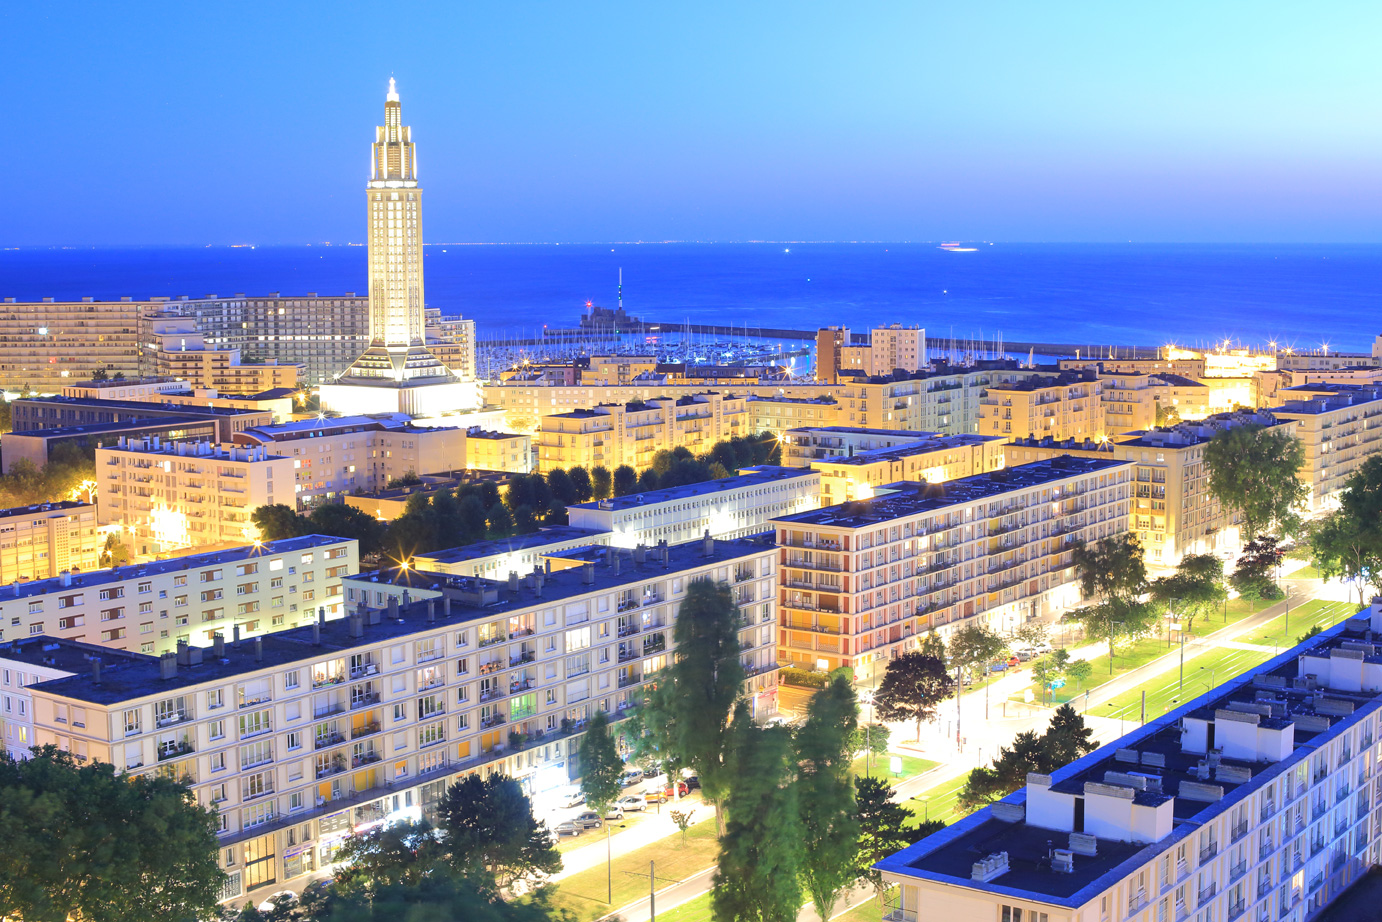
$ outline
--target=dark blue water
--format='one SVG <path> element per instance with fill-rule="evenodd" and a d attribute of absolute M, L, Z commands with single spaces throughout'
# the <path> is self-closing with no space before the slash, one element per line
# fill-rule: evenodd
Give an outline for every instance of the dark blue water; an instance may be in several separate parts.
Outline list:
<path fill-rule="evenodd" d="M 933 335 L 993 338 L 1113 345 L 1197 344 L 1228 339 L 1256 344 L 1272 340 L 1299 348 L 1366 351 L 1382 327 L 1382 245 L 982 245 L 973 253 L 944 252 L 931 244 L 645 244 L 637 245 L 514 245 L 428 246 L 425 253 L 428 304 L 478 320 L 483 334 L 573 325 L 586 301 L 614 305 L 618 270 L 624 269 L 624 307 L 644 319 L 794 328 L 843 323 L 857 329 L 889 322 L 920 323 Z M 0 250 L 0 296 L 20 298 L 131 297 L 363 291 L 367 255 L 362 247 Z"/>

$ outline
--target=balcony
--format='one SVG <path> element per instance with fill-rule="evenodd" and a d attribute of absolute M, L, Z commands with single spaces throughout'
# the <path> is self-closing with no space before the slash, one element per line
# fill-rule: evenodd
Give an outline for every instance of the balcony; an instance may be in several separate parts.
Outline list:
<path fill-rule="evenodd" d="M 506 642 L 507 638 L 504 634 L 494 634 L 496 635 L 483 636 L 479 638 L 477 646 L 481 648 L 499 643 Z"/>
<path fill-rule="evenodd" d="M 519 655 L 510 657 L 510 668 L 515 667 L 526 663 L 535 662 L 535 651 L 522 651 Z"/>
<path fill-rule="evenodd" d="M 190 718 L 190 713 L 184 709 L 172 712 L 163 714 L 156 717 L 155 724 L 155 728 L 162 728 L 175 725 L 179 723 L 188 721 Z"/>
<path fill-rule="evenodd" d="M 1241 822 L 1233 826 L 1231 830 L 1231 841 L 1236 842 L 1246 835 L 1249 827 L 1248 821 L 1244 818 Z"/>
<path fill-rule="evenodd" d="M 636 648 L 620 648 L 617 654 L 617 662 L 623 663 L 635 660 L 639 658 L 640 654 Z"/>
<path fill-rule="evenodd" d="M 333 775 L 345 772 L 347 768 L 344 756 L 338 756 L 329 763 L 324 765 L 320 765 L 316 767 L 315 778 L 320 779 L 325 778 Z"/>
<path fill-rule="evenodd" d="M 636 598 L 620 598 L 617 609 L 620 613 L 634 610 L 641 607 L 641 602 Z"/>
<path fill-rule="evenodd" d="M 160 743 L 157 752 L 157 760 L 161 762 L 170 759 L 183 755 L 194 753 L 194 748 L 190 741 L 186 740 L 180 740 L 175 742 L 165 743 Z"/>
<path fill-rule="evenodd" d="M 520 681 L 511 682 L 509 689 L 509 694 L 514 694 L 531 689 L 536 686 L 536 679 L 528 678 Z"/>
<path fill-rule="evenodd" d="M 479 722 L 481 728 L 488 729 L 502 725 L 506 722 L 505 717 L 501 714 L 495 714 L 487 717 L 482 717 Z"/>
<path fill-rule="evenodd" d="M 349 706 L 351 710 L 371 706 L 380 702 L 380 694 L 376 692 L 372 693 L 366 693 L 352 696 Z"/>
<path fill-rule="evenodd" d="M 641 682 L 642 678 L 641 674 L 630 674 L 628 675 L 621 675 L 618 679 L 617 684 L 619 688 L 624 688 Z"/>
<path fill-rule="evenodd" d="M 1215 896 L 1217 889 L 1217 882 L 1212 881 L 1198 892 L 1198 904 L 1203 905 Z"/>
<path fill-rule="evenodd" d="M 1246 908 L 1246 902 L 1241 899 L 1236 902 L 1229 905 L 1227 911 L 1227 918 L 1229 922 L 1243 915 Z"/>
<path fill-rule="evenodd" d="M 357 768 L 381 761 L 381 756 L 378 752 L 371 750 L 352 757 L 352 768 Z"/>
<path fill-rule="evenodd" d="M 1259 822 L 1265 822 L 1276 813 L 1276 805 L 1274 801 L 1264 801 L 1259 814 Z"/>
<path fill-rule="evenodd" d="M 346 742 L 342 733 L 332 731 L 330 734 L 316 737 L 314 745 L 314 748 L 318 750 Z"/>
<path fill-rule="evenodd" d="M 1259 860 L 1265 860 L 1275 849 L 1274 845 L 1270 840 L 1261 844 L 1259 851 Z"/>
<path fill-rule="evenodd" d="M 508 691 L 499 686 L 492 686 L 490 687 L 481 689 L 478 697 L 481 702 L 486 702 L 500 699 L 508 696 Z"/>
<path fill-rule="evenodd" d="M 371 662 L 351 668 L 349 676 L 352 680 L 378 674 L 378 666 Z"/>
<path fill-rule="evenodd" d="M 358 739 L 376 734 L 381 731 L 381 725 L 379 721 L 372 721 L 357 727 L 352 727 L 351 736 L 352 740 Z"/>
<path fill-rule="evenodd" d="M 1246 858 L 1231 866 L 1229 870 L 1230 876 L 1230 881 L 1235 881 L 1243 876 L 1247 870 L 1247 865 Z"/>
<path fill-rule="evenodd" d="M 1257 898 L 1265 897 L 1271 890 L 1273 885 L 1269 877 L 1263 876 L 1259 881 L 1257 889 Z"/>
<path fill-rule="evenodd" d="M 616 632 L 620 638 L 632 636 L 641 632 L 641 625 L 637 623 L 621 624 Z"/>

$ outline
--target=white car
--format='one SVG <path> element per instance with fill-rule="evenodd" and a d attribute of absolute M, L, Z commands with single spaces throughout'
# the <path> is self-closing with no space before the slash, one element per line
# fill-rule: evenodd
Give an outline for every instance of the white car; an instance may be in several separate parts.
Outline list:
<path fill-rule="evenodd" d="M 647 805 L 647 801 L 644 795 L 640 794 L 631 794 L 620 798 L 615 804 L 625 812 L 640 812 L 646 810 Z"/>
<path fill-rule="evenodd" d="M 563 808 L 571 808 L 583 805 L 586 801 L 585 794 L 579 789 L 568 794 L 562 802 Z"/>

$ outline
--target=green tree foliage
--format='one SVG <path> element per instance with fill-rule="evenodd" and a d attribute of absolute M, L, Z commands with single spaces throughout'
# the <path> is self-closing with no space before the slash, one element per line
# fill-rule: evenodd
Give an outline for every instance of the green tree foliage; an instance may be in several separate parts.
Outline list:
<path fill-rule="evenodd" d="M 577 491 L 574 483 L 567 471 L 560 469 L 553 469 L 546 474 L 546 480 L 553 498 L 564 506 L 573 504 L 577 502 Z"/>
<path fill-rule="evenodd" d="M 359 555 L 364 556 L 373 555 L 381 550 L 387 526 L 359 508 L 342 503 L 328 503 L 315 508 L 307 518 L 306 526 L 311 533 L 356 539 L 359 543 Z"/>
<path fill-rule="evenodd" d="M 129 547 L 120 541 L 117 535 L 112 533 L 108 535 L 99 559 L 100 567 L 117 567 L 127 565 L 131 558 Z"/>
<path fill-rule="evenodd" d="M 993 660 L 1006 652 L 1006 643 L 1000 636 L 985 624 L 976 621 L 966 624 L 951 635 L 948 652 L 949 664 L 956 672 L 957 706 L 956 737 L 961 737 L 960 723 L 961 719 L 960 703 L 962 699 L 965 673 L 969 671 L 975 674 Z"/>
<path fill-rule="evenodd" d="M 101 762 L 78 763 L 73 756 L 47 745 L 25 761 L 0 752 L 0 915 L 35 922 L 61 922 L 69 918 L 106 922 L 144 922 L 151 919 L 193 920 L 213 915 L 225 877 L 218 864 L 217 823 L 214 812 L 200 806 L 185 786 L 153 775 L 119 775 L 112 764 Z"/>
<path fill-rule="evenodd" d="M 440 864 L 415 882 L 378 884 L 367 889 L 333 885 L 309 907 L 306 898 L 300 906 L 305 910 L 287 917 L 242 913 L 240 922 L 401 922 L 450 922 L 455 919 L 470 922 L 575 922 L 575 915 L 552 905 L 549 888 L 542 888 L 520 899 L 504 899 L 483 883 Z"/>
<path fill-rule="evenodd" d="M 12 405 L 9 400 L 0 397 L 0 433 L 4 433 L 12 431 L 13 424 Z"/>
<path fill-rule="evenodd" d="M 415 886 L 447 858 L 440 831 L 425 821 L 413 822 L 405 821 L 377 827 L 366 832 L 348 837 L 335 857 L 340 864 L 334 879 L 344 888 L 371 891 L 383 887 Z"/>
<path fill-rule="evenodd" d="M 886 753 L 888 749 L 891 731 L 886 724 L 874 722 L 857 726 L 850 739 L 850 749 L 852 753 L 865 752 L 872 756 L 880 756 Z"/>
<path fill-rule="evenodd" d="M 105 368 L 101 367 L 94 370 L 91 375 L 90 380 L 94 383 L 107 381 L 109 377 Z"/>
<path fill-rule="evenodd" d="M 1065 668 L 1065 673 L 1068 678 L 1076 681 L 1082 690 L 1085 682 L 1091 677 L 1093 669 L 1092 665 L 1088 660 L 1080 659 L 1071 661 L 1069 665 Z"/>
<path fill-rule="evenodd" d="M 613 471 L 613 496 L 619 497 L 631 494 L 638 490 L 638 475 L 634 468 L 628 465 L 620 465 Z"/>
<path fill-rule="evenodd" d="M 1314 564 L 1325 578 L 1338 577 L 1353 584 L 1359 595 L 1360 606 L 1368 599 L 1368 590 L 1378 584 L 1377 574 L 1382 573 L 1382 456 L 1375 456 L 1367 459 L 1356 473 L 1349 478 L 1340 499 L 1340 507 L 1315 525 L 1311 531 L 1309 540 Z"/>
<path fill-rule="evenodd" d="M 1213 555 L 1202 554 L 1184 556 L 1173 574 L 1152 581 L 1149 588 L 1151 599 L 1165 611 L 1175 613 L 1182 623 L 1182 634 L 1191 632 L 1196 618 L 1214 611 L 1227 599 L 1227 591 L 1222 560 Z"/>
<path fill-rule="evenodd" d="M 673 629 L 678 658 L 666 669 L 671 690 L 665 700 L 670 713 L 672 737 L 668 741 L 668 750 L 678 764 L 690 767 L 700 775 L 704 799 L 717 806 L 723 803 L 733 775 L 726 761 L 732 711 L 744 692 L 745 672 L 739 658 L 739 613 L 728 584 L 696 579 L 689 584 Z"/>
<path fill-rule="evenodd" d="M 805 720 L 794 733 L 797 773 L 796 786 L 802 842 L 802 880 L 820 919 L 831 919 L 840 892 L 855 878 L 859 835 L 851 772 L 853 741 L 858 721 L 858 704 L 851 680 L 841 673 L 809 701 Z"/>
<path fill-rule="evenodd" d="M 386 489 L 390 490 L 403 488 L 403 487 L 419 485 L 423 483 L 421 478 L 414 470 L 408 470 L 402 477 L 390 479 L 386 485 Z"/>
<path fill-rule="evenodd" d="M 1309 495 L 1309 486 L 1297 479 L 1297 473 L 1306 460 L 1303 441 L 1276 427 L 1266 427 L 1253 424 L 1222 430 L 1204 447 L 1204 463 L 1209 475 L 1208 490 L 1224 507 L 1240 512 L 1244 535 L 1249 538 L 1278 529 L 1292 535 L 1300 526 L 1300 508 Z"/>
<path fill-rule="evenodd" d="M 590 808 L 604 816 L 621 793 L 621 778 L 623 767 L 614 739 L 610 733 L 608 716 L 601 710 L 591 718 L 579 747 L 579 755 L 581 776 L 580 787 Z"/>
<path fill-rule="evenodd" d="M 939 659 L 944 663 L 947 653 L 944 641 L 936 631 L 932 630 L 922 636 L 918 649 L 921 654 Z"/>
<path fill-rule="evenodd" d="M 1002 798 L 1024 786 L 1028 772 L 1047 774 L 1098 747 L 1091 741 L 1092 731 L 1084 725 L 1083 718 L 1068 703 L 1055 710 L 1045 735 L 1039 736 L 1032 730 L 1016 734 L 1010 747 L 1001 747 L 997 758 L 987 767 L 976 768 L 970 774 L 957 800 L 957 807 L 967 813 Z"/>
<path fill-rule="evenodd" d="M 489 538 L 505 538 L 513 534 L 514 528 L 513 518 L 505 504 L 499 503 L 489 510 L 487 521 L 487 534 Z"/>
<path fill-rule="evenodd" d="M 306 518 L 299 515 L 294 508 L 283 504 L 269 504 L 257 507 L 251 515 L 251 521 L 257 528 L 262 539 L 266 541 L 271 541 L 300 536 L 305 533 Z"/>
<path fill-rule="evenodd" d="M 719 842 L 718 866 L 712 881 L 711 901 L 712 917 L 723 922 L 796 922 L 802 902 L 802 842 L 797 787 L 793 782 L 793 752 L 791 731 L 783 727 L 759 728 L 751 719 L 746 705 L 739 703 L 729 732 L 733 739 L 730 748 L 735 778 L 724 804 L 728 819 Z"/>
<path fill-rule="evenodd" d="M 533 817 L 530 801 L 517 781 L 503 774 L 493 774 L 485 778 L 472 774 L 464 777 L 449 788 L 441 803 L 439 824 L 446 836 L 446 842 L 453 868 L 473 878 L 478 874 L 485 875 L 501 890 L 519 880 L 539 880 L 560 870 L 561 859 L 547 825 Z"/>
<path fill-rule="evenodd" d="M 1276 581 L 1276 573 L 1285 553 L 1276 537 L 1268 535 L 1259 535 L 1244 546 L 1230 580 L 1231 585 L 1243 597 L 1251 600 L 1280 598 L 1284 594 Z"/>
<path fill-rule="evenodd" d="M 94 452 L 73 443 L 60 443 L 51 450 L 48 461 L 41 469 L 25 458 L 18 459 L 11 467 L 10 473 L 0 476 L 0 502 L 7 506 L 29 505 L 46 502 L 54 502 L 87 497 L 77 489 L 84 481 L 95 481 Z"/>
<path fill-rule="evenodd" d="M 934 719 L 940 703 L 951 695 L 944 662 L 934 656 L 917 651 L 910 651 L 890 661 L 874 698 L 875 711 L 883 721 L 915 721 L 919 740 L 923 722 Z"/>
<path fill-rule="evenodd" d="M 607 499 L 612 495 L 612 480 L 610 471 L 602 465 L 596 465 L 590 469 L 590 477 L 592 488 L 592 498 L 596 500 Z"/>
<path fill-rule="evenodd" d="M 660 683 L 652 686 L 645 686 L 644 696 L 623 724 L 624 737 L 630 752 L 630 761 L 644 765 L 660 763 L 670 778 L 675 776 L 685 766 L 677 747 L 678 733 L 676 722 L 681 711 L 673 699 L 674 683 Z"/>
<path fill-rule="evenodd" d="M 1140 600 L 1148 588 L 1145 563 L 1140 543 L 1134 534 L 1127 533 L 1101 539 L 1092 545 L 1081 542 L 1075 546 L 1072 554 L 1082 593 L 1086 599 L 1097 598 L 1096 602 L 1070 613 L 1066 616 L 1083 622 L 1091 635 L 1106 637 L 1109 647 L 1109 670 L 1112 674 L 1116 644 L 1124 639 L 1140 636 L 1152 627 L 1156 618 L 1153 607 Z"/>
<path fill-rule="evenodd" d="M 854 781 L 857 822 L 859 835 L 854 872 L 854 877 L 867 879 L 881 895 L 886 888 L 881 872 L 872 868 L 875 863 L 920 839 L 907 825 L 911 815 L 907 809 L 893 800 L 893 789 L 884 779 L 873 777 L 856 777 Z M 937 829 L 943 824 L 936 822 Z"/>
<path fill-rule="evenodd" d="M 1015 639 L 1030 646 L 1035 646 L 1046 642 L 1048 638 L 1048 630 L 1046 625 L 1038 620 L 1022 624 L 1015 632 Z"/>
<path fill-rule="evenodd" d="M 572 488 L 575 494 L 576 502 L 588 502 L 594 498 L 593 485 L 590 473 L 582 466 L 572 466 L 567 472 L 572 484 Z"/>

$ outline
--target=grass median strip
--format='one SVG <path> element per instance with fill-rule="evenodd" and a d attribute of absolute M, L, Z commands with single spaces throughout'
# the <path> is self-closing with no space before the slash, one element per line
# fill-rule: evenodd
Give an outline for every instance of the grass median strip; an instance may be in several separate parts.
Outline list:
<path fill-rule="evenodd" d="M 712 819 L 689 827 L 684 846 L 681 833 L 676 832 L 651 844 L 614 858 L 612 863 L 613 903 L 607 902 L 608 872 L 604 863 L 564 878 L 552 886 L 555 890 L 554 903 L 559 907 L 571 910 L 580 922 L 587 922 L 605 915 L 612 909 L 640 899 L 649 893 L 649 862 L 655 862 L 658 889 L 681 880 L 714 864 L 717 856 L 716 825 Z"/>
<path fill-rule="evenodd" d="M 940 763 L 918 757 L 903 755 L 899 756 L 891 753 L 873 756 L 870 760 L 870 768 L 866 771 L 864 758 L 860 757 L 854 761 L 851 767 L 852 774 L 858 777 L 869 775 L 887 780 L 889 784 L 894 785 L 936 767 Z M 891 769 L 891 761 L 894 757 L 901 760 L 900 773 L 895 775 Z"/>
<path fill-rule="evenodd" d="M 1270 647 L 1275 646 L 1285 649 L 1296 644 L 1296 639 L 1316 626 L 1326 629 L 1353 615 L 1357 609 L 1357 604 L 1350 602 L 1334 602 L 1319 600 L 1312 600 L 1292 609 L 1288 616 L 1278 616 L 1254 631 L 1240 638 L 1244 642 Z"/>
<path fill-rule="evenodd" d="M 1146 691 L 1146 714 L 1148 720 L 1159 717 L 1176 706 L 1201 695 L 1212 688 L 1271 658 L 1270 650 L 1257 651 L 1228 648 L 1219 648 L 1200 653 L 1186 663 L 1184 684 L 1181 683 L 1179 666 L 1117 696 L 1111 701 L 1092 709 L 1094 716 L 1117 718 L 1121 716 L 1135 723 L 1141 716 L 1142 693 Z"/>

